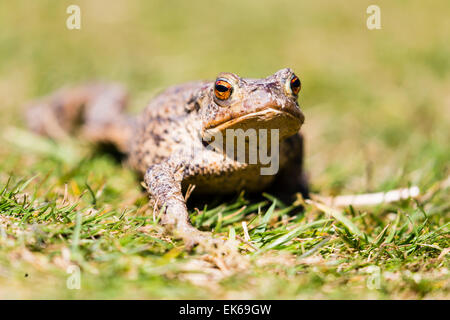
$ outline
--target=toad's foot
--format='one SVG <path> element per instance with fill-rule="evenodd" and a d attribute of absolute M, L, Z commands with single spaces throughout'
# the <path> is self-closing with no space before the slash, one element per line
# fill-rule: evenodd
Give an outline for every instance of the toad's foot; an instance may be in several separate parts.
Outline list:
<path fill-rule="evenodd" d="M 192 249 L 196 245 L 198 245 L 206 249 L 206 250 L 216 248 L 224 243 L 221 239 L 215 238 L 211 232 L 200 231 L 192 225 L 188 220 L 188 211 L 183 203 L 176 201 L 169 201 L 167 208 L 161 222 L 166 228 L 170 232 L 176 237 L 180 238 L 184 241 L 185 245 L 188 249 Z"/>
<path fill-rule="evenodd" d="M 181 180 L 177 173 L 177 167 L 168 163 L 163 163 L 152 166 L 148 171 L 144 179 L 149 193 L 155 209 L 162 210 L 163 214 L 161 220 L 161 224 L 170 232 L 175 236 L 183 239 L 187 247 L 191 249 L 197 244 L 207 249 L 217 248 L 223 241 L 213 237 L 212 233 L 199 231 L 189 223 L 189 216 L 185 201 L 181 191 Z"/>
<path fill-rule="evenodd" d="M 196 228 L 190 225 L 186 225 L 184 226 L 180 226 L 174 230 L 174 234 L 182 238 L 185 244 L 186 248 L 190 250 L 197 245 L 207 251 L 216 249 L 223 245 L 225 242 L 221 239 L 214 237 L 211 232 L 205 232 L 197 230 Z"/>

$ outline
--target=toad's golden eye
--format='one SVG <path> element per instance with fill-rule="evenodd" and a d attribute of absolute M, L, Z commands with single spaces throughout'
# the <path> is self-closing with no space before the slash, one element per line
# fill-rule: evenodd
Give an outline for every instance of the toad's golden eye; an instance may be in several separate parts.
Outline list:
<path fill-rule="evenodd" d="M 290 81 L 290 87 L 294 95 L 298 95 L 301 89 L 301 83 L 298 77 L 294 75 Z"/>
<path fill-rule="evenodd" d="M 225 100 L 229 98 L 232 92 L 232 85 L 226 81 L 220 79 L 215 82 L 214 92 L 216 97 L 221 100 Z"/>

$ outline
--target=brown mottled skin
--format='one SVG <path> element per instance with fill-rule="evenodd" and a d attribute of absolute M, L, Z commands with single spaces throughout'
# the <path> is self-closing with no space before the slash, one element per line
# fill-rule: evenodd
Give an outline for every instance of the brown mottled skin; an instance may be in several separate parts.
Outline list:
<path fill-rule="evenodd" d="M 121 151 L 127 154 L 129 165 L 143 175 L 145 184 L 155 209 L 163 209 L 162 224 L 191 245 L 212 238 L 207 233 L 199 231 L 190 225 L 184 194 L 189 185 L 195 185 L 195 194 L 221 194 L 237 192 L 241 190 L 260 191 L 271 186 L 283 193 L 293 194 L 298 191 L 307 196 L 307 184 L 302 170 L 303 140 L 299 130 L 305 120 L 297 101 L 297 96 L 289 85 L 296 75 L 289 69 L 283 69 L 266 78 L 260 79 L 246 79 L 230 73 L 222 73 L 217 77 L 229 84 L 231 95 L 226 99 L 217 99 L 215 88 L 216 82 L 194 82 L 171 87 L 154 98 L 140 116 L 132 117 L 124 113 L 127 97 L 126 91 L 119 85 L 90 84 L 73 88 L 65 88 L 32 104 L 27 113 L 28 126 L 37 133 L 57 139 L 77 130 L 84 138 L 97 143 L 112 143 Z M 207 148 L 208 140 L 204 138 L 211 132 L 223 132 L 227 129 L 250 129 L 280 129 L 280 169 L 276 175 L 260 175 L 261 164 L 249 164 L 224 155 L 220 151 Z M 191 152 L 192 148 L 198 148 L 196 152 Z"/>

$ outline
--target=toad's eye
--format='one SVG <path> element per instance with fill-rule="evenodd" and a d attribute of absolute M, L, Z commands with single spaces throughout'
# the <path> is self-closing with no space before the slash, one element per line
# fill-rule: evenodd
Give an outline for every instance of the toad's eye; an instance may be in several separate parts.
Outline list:
<path fill-rule="evenodd" d="M 291 90 L 294 95 L 298 95 L 301 89 L 301 83 L 298 77 L 294 75 L 291 79 L 290 82 L 290 86 Z"/>
<path fill-rule="evenodd" d="M 232 85 L 226 81 L 224 80 L 220 80 L 220 79 L 215 82 L 214 92 L 216 97 L 221 100 L 225 100 L 229 98 L 232 92 Z"/>

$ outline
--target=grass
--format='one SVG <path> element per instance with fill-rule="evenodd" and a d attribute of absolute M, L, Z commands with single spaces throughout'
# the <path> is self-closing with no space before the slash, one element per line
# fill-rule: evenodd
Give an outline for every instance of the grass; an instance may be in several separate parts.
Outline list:
<path fill-rule="evenodd" d="M 65 27 L 67 1 L 20 1 L 0 3 L 0 94 L 2 116 L 0 126 L 0 298 L 172 298 L 351 299 L 449 299 L 449 242 L 450 85 L 448 1 L 435 1 L 432 6 L 419 1 L 390 2 L 381 0 L 382 30 L 370 31 L 365 28 L 365 9 L 373 2 L 351 1 L 344 7 L 324 0 L 308 4 L 261 1 L 256 4 L 231 1 L 215 5 L 205 1 L 188 2 L 106 1 L 78 1 L 82 10 L 82 31 L 68 31 Z M 284 203 L 263 192 L 259 200 L 252 200 L 244 193 L 230 200 L 204 198 L 198 208 L 190 206 L 193 225 L 229 240 L 225 247 L 207 252 L 203 247 L 188 253 L 181 242 L 164 235 L 135 174 L 112 157 L 77 139 L 57 144 L 26 132 L 22 118 L 25 102 L 67 84 L 98 78 L 123 82 L 131 89 L 131 110 L 137 113 L 156 92 L 171 84 L 197 79 L 214 78 L 220 71 L 232 71 L 248 77 L 262 77 L 289 65 L 302 78 L 303 88 L 300 101 L 307 119 L 303 129 L 307 140 L 306 164 L 314 192 L 325 195 L 384 191 L 418 184 L 422 193 L 418 199 L 364 208 L 347 207 L 340 212 L 313 202 Z M 81 290 L 69 290 L 67 285 L 73 265 L 81 271 Z M 301 205 L 306 209 L 300 215 L 289 215 Z"/>

